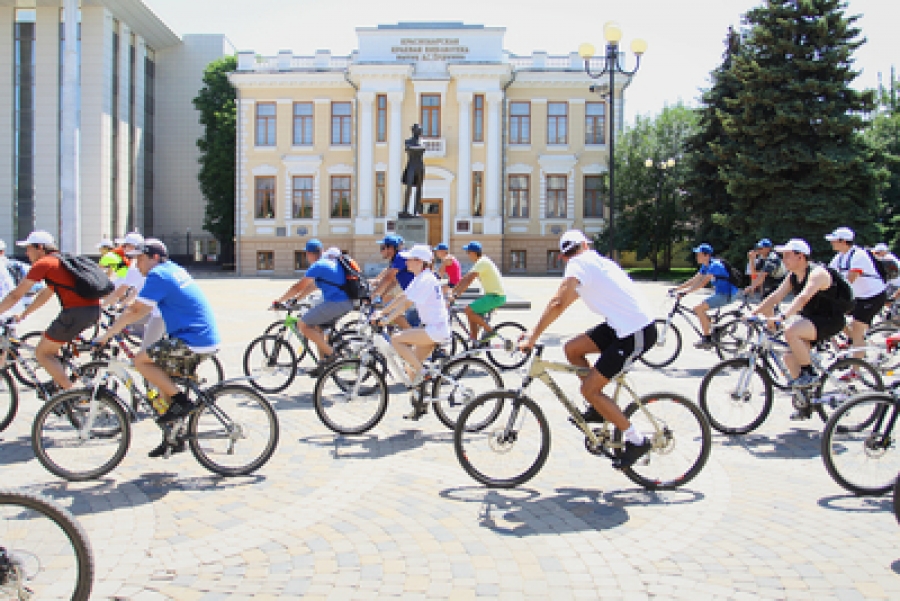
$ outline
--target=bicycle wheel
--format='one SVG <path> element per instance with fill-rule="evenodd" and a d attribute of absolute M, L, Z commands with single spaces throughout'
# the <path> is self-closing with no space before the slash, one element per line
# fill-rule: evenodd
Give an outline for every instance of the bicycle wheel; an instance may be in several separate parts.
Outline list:
<path fill-rule="evenodd" d="M 721 360 L 725 360 L 737 357 L 746 349 L 753 333 L 749 324 L 741 318 L 731 318 L 717 325 L 713 325 L 713 340 L 715 344 L 715 351 Z"/>
<path fill-rule="evenodd" d="M 130 422 L 118 401 L 110 393 L 101 393 L 91 402 L 92 389 L 78 389 L 59 394 L 43 405 L 36 415 L 32 431 L 32 446 L 38 461 L 49 471 L 55 475 L 70 481 L 81 481 L 99 478 L 114 469 L 124 458 L 130 443 Z M 72 424 L 86 424 L 93 411 L 93 426 L 86 432 L 84 426 L 77 427 Z"/>
<path fill-rule="evenodd" d="M 18 393 L 17 388 L 10 375 L 8 370 L 5 369 L 0 372 L 0 432 L 6 429 L 13 420 L 17 412 L 18 406 Z"/>
<path fill-rule="evenodd" d="M 205 389 L 221 382 L 224 378 L 224 370 L 221 362 L 216 355 L 211 355 L 199 364 L 196 371 L 197 382 L 200 387 Z"/>
<path fill-rule="evenodd" d="M 884 390 L 883 380 L 877 369 L 868 363 L 860 359 L 848 357 L 840 359 L 826 369 L 810 400 L 816 412 L 824 422 L 828 420 L 830 413 L 853 396 L 863 393 L 880 391 Z"/>
<path fill-rule="evenodd" d="M 262 336 L 255 339 L 248 345 L 243 358 L 243 366 L 244 374 L 253 378 L 250 382 L 254 388 L 265 393 L 277 393 L 286 389 L 295 379 L 297 372 L 297 359 L 295 353 L 289 344 L 280 338 L 272 336 Z"/>
<path fill-rule="evenodd" d="M 460 413 L 465 406 L 480 395 L 496 390 L 503 390 L 504 383 L 498 372 L 489 364 L 483 360 L 475 357 L 464 357 L 449 361 L 442 369 L 441 376 L 434 381 L 431 392 L 431 398 L 436 416 L 447 428 L 454 429 Z M 500 410 L 500 402 L 485 418 L 488 424 L 493 421 Z M 470 417 L 471 428 L 480 426 Z"/>
<path fill-rule="evenodd" d="M 900 524 L 900 476 L 899 474 L 894 485 L 893 496 L 893 509 L 895 517 Z"/>
<path fill-rule="evenodd" d="M 463 468 L 473 479 L 486 486 L 494 488 L 510 488 L 523 484 L 535 476 L 546 462 L 550 449 L 550 430 L 545 417 L 537 404 L 529 398 L 512 391 L 493 391 L 480 396 L 466 406 L 460 414 L 454 432 L 454 447 L 457 458 Z M 486 422 L 485 416 L 494 412 L 500 407 L 493 422 Z"/>
<path fill-rule="evenodd" d="M 756 363 L 751 367 L 748 358 L 726 360 L 713 367 L 703 378 L 699 392 L 699 405 L 708 419 L 711 426 L 719 432 L 729 435 L 742 435 L 753 431 L 763 423 L 772 409 L 774 396 L 772 382 L 765 370 Z"/>
<path fill-rule="evenodd" d="M 94 565 L 91 547 L 85 531 L 71 513 L 58 504 L 42 496 L 29 492 L 0 489 L 0 599 L 50 599 L 88 601 L 92 589 Z"/>
<path fill-rule="evenodd" d="M 35 350 L 43 334 L 40 332 L 30 332 L 18 338 L 18 343 L 15 347 L 17 359 L 11 366 L 14 377 L 22 384 L 29 388 L 36 388 L 38 380 L 43 381 L 49 380 L 50 377 L 37 362 L 35 355 Z"/>
<path fill-rule="evenodd" d="M 866 360 L 884 373 L 893 370 L 897 370 L 900 365 L 900 345 L 894 345 L 888 346 L 888 338 L 900 332 L 900 325 L 895 322 L 884 322 L 868 330 L 865 335 L 865 339 L 867 347 L 866 354 Z"/>
<path fill-rule="evenodd" d="M 677 359 L 681 351 L 682 345 L 682 335 L 676 326 L 671 323 L 667 323 L 665 319 L 656 319 L 655 323 L 658 335 L 656 344 L 645 352 L 639 360 L 649 367 L 654 368 L 662 368 L 668 366 Z"/>
<path fill-rule="evenodd" d="M 269 460 L 276 449 L 279 437 L 279 423 L 274 410 L 264 397 L 248 386 L 233 384 L 208 390 L 209 403 L 192 415 L 188 423 L 188 440 L 192 454 L 202 466 L 219 475 L 229 477 L 251 474 L 260 468 Z"/>
<path fill-rule="evenodd" d="M 702 470 L 708 459 L 712 445 L 711 432 L 708 421 L 701 411 L 693 402 L 678 394 L 662 392 L 644 396 L 640 401 L 642 406 L 632 402 L 624 412 L 634 426 L 647 435 L 653 444 L 652 450 L 633 466 L 622 471 L 632 481 L 645 488 L 655 490 L 666 490 L 678 488 L 688 483 Z M 622 442 L 622 432 L 616 429 L 614 437 L 617 442 Z"/>
<path fill-rule="evenodd" d="M 503 340 L 506 344 L 506 348 L 512 348 L 513 350 L 498 349 L 492 348 L 487 351 L 487 357 L 490 362 L 499 369 L 503 371 L 516 369 L 522 366 L 528 359 L 530 353 L 524 353 L 518 350 L 518 342 L 522 334 L 526 332 L 526 328 L 521 324 L 513 322 L 504 322 L 493 327 L 493 331 L 499 339 Z"/>
<path fill-rule="evenodd" d="M 843 404 L 831 415 L 823 431 L 821 453 L 827 471 L 834 481 L 843 488 L 858 495 L 879 495 L 887 493 L 894 486 L 900 459 L 895 429 L 900 407 L 890 394 L 872 393 L 861 395 Z"/>
<path fill-rule="evenodd" d="M 345 435 L 356 435 L 365 433 L 377 425 L 386 413 L 389 393 L 384 379 L 378 371 L 377 362 L 372 359 L 365 362 L 357 358 L 339 360 L 332 364 L 317 381 L 314 390 L 314 407 L 322 423 L 334 432 Z"/>

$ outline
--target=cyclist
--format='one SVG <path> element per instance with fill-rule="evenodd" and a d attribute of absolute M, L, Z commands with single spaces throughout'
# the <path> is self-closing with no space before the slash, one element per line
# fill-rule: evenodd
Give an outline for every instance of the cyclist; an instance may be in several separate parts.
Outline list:
<path fill-rule="evenodd" d="M 780 257 L 773 249 L 773 244 L 769 238 L 763 238 L 757 243 L 755 248 L 747 253 L 750 266 L 751 285 L 744 289 L 744 294 L 748 296 L 758 291 L 763 299 L 780 285 L 786 274 L 786 270 Z"/>
<path fill-rule="evenodd" d="M 108 239 L 103 239 L 98 243 L 97 247 L 100 253 L 99 264 L 114 283 L 118 280 L 123 280 L 129 269 L 129 261 L 127 261 L 121 248 L 117 249 L 112 241 Z"/>
<path fill-rule="evenodd" d="M 466 291 L 476 278 L 480 280 L 483 288 L 484 294 L 466 307 L 465 311 L 468 321 L 471 340 L 477 344 L 487 344 L 494 335 L 493 328 L 489 325 L 484 317 L 489 312 L 502 306 L 507 302 L 501 274 L 492 260 L 483 254 L 482 245 L 475 240 L 462 247 L 469 259 L 475 263 L 470 270 L 453 289 L 450 294 L 450 301 Z M 480 329 L 484 329 L 485 335 L 479 340 L 478 334 Z"/>
<path fill-rule="evenodd" d="M 399 255 L 404 242 L 403 238 L 397 235 L 388 235 L 380 243 L 380 250 L 382 258 L 388 260 L 388 266 L 374 279 L 372 297 L 376 299 L 389 296 L 394 296 L 394 289 L 395 285 L 400 287 L 401 291 L 405 290 L 415 277 L 406 265 L 406 260 Z M 407 329 L 412 324 L 418 325 L 418 318 L 413 307 L 408 310 L 405 316 L 398 317 L 394 322 L 402 329 Z"/>
<path fill-rule="evenodd" d="M 434 255 L 440 262 L 440 266 L 437 270 L 437 276 L 447 278 L 448 284 L 443 290 L 448 291 L 457 285 L 461 278 L 461 266 L 458 260 L 454 256 L 449 253 L 449 246 L 445 243 L 439 243 L 434 249 Z"/>
<path fill-rule="evenodd" d="M 728 271 L 724 264 L 718 259 L 713 258 L 714 249 L 709 243 L 703 243 L 693 249 L 696 259 L 700 266 L 698 273 L 682 284 L 674 288 L 670 292 L 683 296 L 701 288 L 713 281 L 714 292 L 692 309 L 700 322 L 702 333 L 701 339 L 694 346 L 699 349 L 710 349 L 714 347 L 711 335 L 711 322 L 707 311 L 725 306 L 731 303 L 734 296 L 738 295 L 738 289 L 729 279 Z"/>
<path fill-rule="evenodd" d="M 651 442 L 632 425 L 619 408 L 602 390 L 609 382 L 656 343 L 657 333 L 654 321 L 635 285 L 624 271 L 614 262 L 590 250 L 586 236 L 580 230 L 570 230 L 562 235 L 559 245 L 561 256 L 566 264 L 563 280 L 556 293 L 546 306 L 536 326 L 522 337 L 519 346 L 524 351 L 530 350 L 545 330 L 573 303 L 580 297 L 592 312 L 606 316 L 606 321 L 566 342 L 564 351 L 569 362 L 580 367 L 591 367 L 585 355 L 601 353 L 588 375 L 582 379 L 581 392 L 590 406 L 582 416 L 589 422 L 600 422 L 608 420 L 625 434 L 626 446 L 614 462 L 615 467 L 620 469 L 629 467 L 651 450 Z"/>
<path fill-rule="evenodd" d="M 182 267 L 169 260 L 167 248 L 160 240 L 149 238 L 133 250 L 128 251 L 128 256 L 135 258 L 135 263 L 146 280 L 136 300 L 94 343 L 103 345 L 128 325 L 145 317 L 158 307 L 170 337 L 158 341 L 136 355 L 133 362 L 137 371 L 166 398 L 170 400 L 170 405 L 164 414 L 157 418 L 157 424 L 167 426 L 187 416 L 197 408 L 176 385 L 159 364 L 188 362 L 199 363 L 206 356 L 216 352 L 220 344 L 220 337 L 212 308 L 199 286 Z M 162 443 L 148 454 L 152 458 L 164 456 L 171 446 L 171 453 L 183 452 L 186 448 L 183 439 L 172 445 L 163 437 Z"/>
<path fill-rule="evenodd" d="M 5 298 L 18 285 L 14 276 L 14 270 L 18 268 L 13 266 L 5 254 L 6 242 L 0 239 L 0 299 Z M 24 302 L 21 301 L 6 311 L 2 316 L 7 317 L 14 315 L 24 310 Z M 27 271 L 26 269 L 19 279 L 23 278 Z"/>
<path fill-rule="evenodd" d="M 5 313 L 23 298 L 37 281 L 45 280 L 48 286 L 38 293 L 31 305 L 17 317 L 17 322 L 25 319 L 44 305 L 55 292 L 62 307 L 61 312 L 44 333 L 35 350 L 36 361 L 50 374 L 56 386 L 64 390 L 70 389 L 73 384 L 67 376 L 63 366 L 57 357 L 61 347 L 76 338 L 80 332 L 97 322 L 100 313 L 99 300 L 83 298 L 74 291 L 75 277 L 63 267 L 57 254 L 59 250 L 52 235 L 45 231 L 38 230 L 30 233 L 26 240 L 17 242 L 18 246 L 24 247 L 32 266 L 27 275 L 0 303 L 0 314 Z"/>
<path fill-rule="evenodd" d="M 4 240 L 0 239 L 0 261 L 11 276 L 14 282 L 13 287 L 16 287 L 26 276 L 30 268 L 30 265 L 7 255 L 6 252 L 6 244 Z M 21 312 L 31 304 L 37 293 L 46 287 L 42 281 L 34 284 L 19 305 L 10 311 L 17 313 Z"/>
<path fill-rule="evenodd" d="M 889 247 L 883 242 L 874 245 L 872 252 L 878 259 L 892 261 L 900 268 L 900 261 L 894 254 L 890 252 Z M 900 296 L 900 276 L 887 282 L 886 296 L 888 305 Z"/>
<path fill-rule="evenodd" d="M 346 292 L 342 288 L 346 282 L 346 274 L 336 259 L 324 256 L 322 241 L 314 238 L 306 241 L 305 250 L 309 266 L 304 277 L 292 286 L 280 297 L 274 301 L 273 306 L 277 306 L 288 299 L 295 298 L 300 299 L 310 294 L 317 289 L 321 290 L 323 297 L 323 303 L 309 309 L 298 321 L 298 327 L 303 335 L 314 343 L 319 353 L 319 364 L 308 374 L 313 377 L 318 377 L 324 369 L 333 359 L 333 348 L 328 343 L 321 326 L 335 322 L 353 309 L 353 304 Z M 329 257 L 335 253 L 330 248 Z M 334 249 L 339 257 L 341 251 Z"/>

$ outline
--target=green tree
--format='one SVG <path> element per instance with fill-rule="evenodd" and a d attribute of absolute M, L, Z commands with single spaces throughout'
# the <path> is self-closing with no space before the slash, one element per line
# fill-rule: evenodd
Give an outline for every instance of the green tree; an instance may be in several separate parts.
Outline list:
<path fill-rule="evenodd" d="M 206 67 L 203 78 L 204 86 L 193 100 L 194 107 L 200 112 L 200 122 L 205 128 L 204 135 L 196 141 L 201 153 L 199 160 L 201 166 L 198 176 L 201 191 L 207 202 L 205 209 L 204 228 L 218 240 L 222 249 L 223 261 L 231 261 L 234 253 L 235 215 L 236 103 L 236 92 L 226 76 L 237 69 L 237 59 L 233 55 L 213 61 Z"/>
<path fill-rule="evenodd" d="M 881 212 L 879 221 L 884 229 L 884 239 L 895 249 L 900 243 L 900 113 L 897 95 L 897 82 L 892 73 L 890 90 L 881 90 L 878 96 L 879 109 L 871 121 L 871 125 L 866 134 L 867 142 L 877 151 L 880 162 L 889 173 L 887 185 L 882 194 Z"/>

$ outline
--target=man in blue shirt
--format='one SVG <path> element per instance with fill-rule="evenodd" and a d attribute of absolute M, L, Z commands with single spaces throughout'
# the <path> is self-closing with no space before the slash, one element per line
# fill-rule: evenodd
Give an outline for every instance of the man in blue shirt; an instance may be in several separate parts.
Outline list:
<path fill-rule="evenodd" d="M 703 335 L 700 341 L 694 345 L 699 349 L 710 349 L 714 347 L 710 334 L 711 330 L 711 323 L 707 313 L 710 309 L 716 309 L 731 303 L 738 292 L 738 288 L 730 282 L 727 269 L 721 261 L 712 257 L 714 251 L 712 246 L 706 242 L 693 249 L 696 259 L 700 266 L 697 274 L 671 291 L 683 296 L 703 287 L 712 281 L 714 292 L 692 309 L 699 319 Z"/>
<path fill-rule="evenodd" d="M 335 258 L 323 256 L 323 243 L 317 239 L 309 239 L 304 247 L 309 265 L 304 277 L 290 288 L 273 303 L 278 305 L 290 298 L 302 299 L 318 288 L 322 292 L 323 302 L 307 311 L 300 319 L 298 326 L 302 334 L 317 347 L 320 359 L 318 366 L 308 373 L 313 377 L 318 377 L 332 359 L 333 349 L 328 343 L 321 326 L 335 322 L 352 310 L 353 304 L 348 295 L 342 288 L 346 283 L 346 275 L 343 268 Z"/>
<path fill-rule="evenodd" d="M 134 358 L 134 366 L 141 375 L 171 402 L 166 412 L 156 421 L 164 427 L 187 416 L 197 408 L 177 386 L 158 363 L 177 363 L 194 366 L 219 349 L 220 337 L 211 306 L 199 286 L 183 268 L 169 260 L 166 246 L 159 240 L 151 238 L 126 254 L 136 258 L 137 267 L 147 279 L 137 298 L 96 343 L 105 344 L 128 325 L 148 316 L 154 308 L 158 308 L 165 323 L 168 338 L 158 341 Z M 163 442 L 150 453 L 150 457 L 163 457 L 170 445 L 164 437 Z M 184 440 L 172 446 L 172 453 L 185 451 Z"/>
<path fill-rule="evenodd" d="M 408 270 L 406 264 L 406 259 L 400 256 L 400 251 L 404 243 L 403 238 L 397 235 L 388 235 L 380 243 L 380 250 L 382 258 L 388 261 L 388 265 L 375 279 L 375 286 L 372 294 L 373 298 L 394 296 L 393 294 L 389 294 L 396 284 L 401 290 L 405 290 L 416 276 Z M 411 325 L 418 325 L 418 316 L 414 308 L 410 308 L 405 317 L 399 317 L 393 321 L 402 329 L 408 329 Z"/>

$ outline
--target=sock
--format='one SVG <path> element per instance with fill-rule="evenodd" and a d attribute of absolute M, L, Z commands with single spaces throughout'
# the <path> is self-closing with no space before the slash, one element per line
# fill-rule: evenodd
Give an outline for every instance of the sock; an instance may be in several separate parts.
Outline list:
<path fill-rule="evenodd" d="M 634 445 L 640 445 L 644 443 L 646 439 L 644 435 L 632 424 L 624 433 L 624 437 L 627 441 L 632 443 Z"/>

